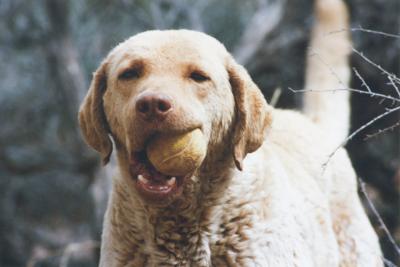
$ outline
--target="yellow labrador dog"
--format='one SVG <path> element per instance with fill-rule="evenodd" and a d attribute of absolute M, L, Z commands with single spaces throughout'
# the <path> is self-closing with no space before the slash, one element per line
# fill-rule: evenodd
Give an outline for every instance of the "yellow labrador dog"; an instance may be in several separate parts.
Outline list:
<path fill-rule="evenodd" d="M 80 125 L 86 142 L 101 154 L 104 164 L 108 162 L 114 144 L 118 161 L 118 172 L 113 179 L 113 187 L 105 218 L 102 240 L 100 266 L 313 266 L 321 267 L 340 266 L 383 266 L 377 238 L 362 207 L 357 193 L 356 176 L 345 150 L 340 148 L 328 162 L 328 156 L 346 135 L 348 130 L 349 105 L 347 92 L 306 93 L 305 98 L 305 115 L 296 112 L 275 109 L 267 104 L 262 94 L 243 67 L 237 64 L 221 43 L 206 34 L 185 30 L 146 31 L 130 38 L 111 51 L 94 74 L 92 82 L 79 114 Z M 331 31 L 348 28 L 346 7 L 341 0 L 318 0 L 316 4 L 317 22 L 312 35 L 312 51 L 315 55 L 309 57 L 306 81 L 307 88 L 323 90 L 347 86 L 350 74 L 348 64 L 350 45 L 348 33 L 323 35 Z M 151 137 L 156 134 L 183 133 L 199 128 L 207 140 L 207 155 L 199 168 L 192 173 L 178 177 L 171 177 L 160 172 L 150 163 L 144 151 Z"/>

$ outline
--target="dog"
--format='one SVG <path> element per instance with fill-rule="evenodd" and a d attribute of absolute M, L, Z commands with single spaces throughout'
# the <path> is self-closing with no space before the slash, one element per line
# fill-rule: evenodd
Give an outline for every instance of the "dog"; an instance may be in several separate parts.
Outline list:
<path fill-rule="evenodd" d="M 269 105 L 244 68 L 238 64 L 219 41 L 203 33 L 185 30 L 148 31 L 136 35 L 116 46 L 103 61 L 94 74 L 88 93 L 80 108 L 79 120 L 84 138 L 89 145 L 100 153 L 103 163 L 107 163 L 114 147 L 119 169 L 113 178 L 113 186 L 105 216 L 101 250 L 100 266 L 303 266 L 383 266 L 379 243 L 358 198 L 356 175 L 346 152 L 343 147 L 332 153 L 349 132 L 349 93 L 345 91 L 319 93 L 310 89 L 327 90 L 348 85 L 350 77 L 348 62 L 351 42 L 347 31 L 329 35 L 330 31 L 348 28 L 348 12 L 342 0 L 319 0 L 315 2 L 316 20 L 311 39 L 311 54 L 307 62 L 305 104 L 304 112 L 275 109 Z M 207 143 L 207 154 L 200 167 L 191 173 L 177 178 L 160 173 L 151 165 L 144 151 L 155 134 L 185 133 L 195 129 L 200 129 Z"/>

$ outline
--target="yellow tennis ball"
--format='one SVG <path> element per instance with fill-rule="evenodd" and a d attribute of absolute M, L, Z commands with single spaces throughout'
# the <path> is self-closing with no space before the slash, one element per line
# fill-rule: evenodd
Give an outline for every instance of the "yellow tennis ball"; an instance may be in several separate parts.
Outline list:
<path fill-rule="evenodd" d="M 172 176 L 183 176 L 188 174 L 200 166 L 205 157 L 207 148 L 203 133 L 198 128 L 192 131 L 187 133 L 176 135 L 161 135 L 157 136 L 152 140 L 150 142 L 146 149 L 148 159 L 158 171 L 164 174 Z"/>

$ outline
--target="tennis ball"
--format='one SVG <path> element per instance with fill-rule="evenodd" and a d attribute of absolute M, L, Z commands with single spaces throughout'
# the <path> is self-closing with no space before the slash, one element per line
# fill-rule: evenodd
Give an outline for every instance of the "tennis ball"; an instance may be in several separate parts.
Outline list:
<path fill-rule="evenodd" d="M 152 139 L 146 148 L 147 156 L 154 167 L 161 173 L 172 176 L 183 176 L 193 171 L 200 166 L 205 157 L 207 148 L 203 133 L 198 128 L 192 131 L 187 133 L 175 135 L 159 135 Z"/>

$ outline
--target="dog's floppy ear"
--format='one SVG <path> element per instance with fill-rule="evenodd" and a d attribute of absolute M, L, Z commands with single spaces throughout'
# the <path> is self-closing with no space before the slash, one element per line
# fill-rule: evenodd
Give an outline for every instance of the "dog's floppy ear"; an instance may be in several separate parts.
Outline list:
<path fill-rule="evenodd" d="M 112 143 L 108 133 L 108 125 L 105 116 L 103 106 L 103 97 L 107 84 L 107 78 L 106 69 L 107 63 L 103 62 L 100 66 L 94 73 L 88 92 L 80 108 L 79 115 L 79 124 L 85 140 L 90 146 L 101 154 L 103 165 L 107 164 L 109 160 L 112 150 Z"/>
<path fill-rule="evenodd" d="M 244 68 L 235 62 L 233 58 L 229 56 L 227 69 L 232 90 L 234 96 L 235 104 L 236 119 L 233 131 L 233 136 L 232 149 L 234 161 L 236 166 L 239 170 L 243 170 L 243 160 L 247 154 L 255 151 L 261 146 L 265 138 L 266 132 L 272 121 L 271 110 L 272 109 L 267 103 L 262 93 L 253 81 L 250 76 Z"/>

